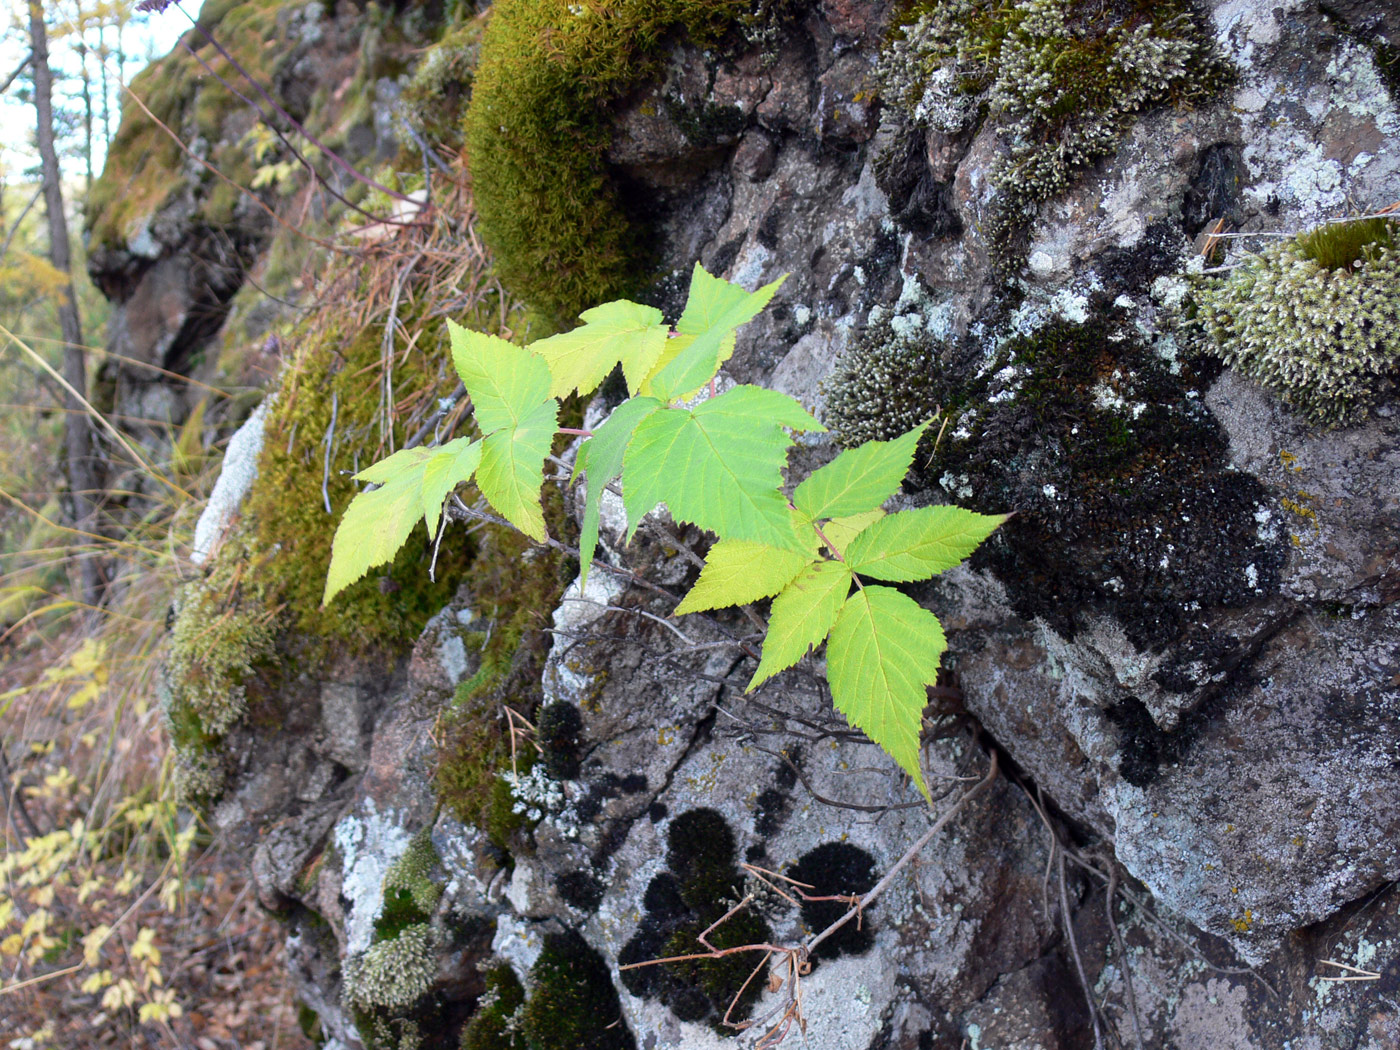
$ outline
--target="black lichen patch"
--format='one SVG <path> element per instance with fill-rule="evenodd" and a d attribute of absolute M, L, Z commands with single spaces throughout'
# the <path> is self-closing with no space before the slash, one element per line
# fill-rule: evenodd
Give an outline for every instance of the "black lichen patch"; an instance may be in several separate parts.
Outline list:
<path fill-rule="evenodd" d="M 675 817 L 668 832 L 667 871 L 653 878 L 643 897 L 645 915 L 637 931 L 618 956 L 621 965 L 704 952 L 697 936 L 718 920 L 742 897 L 743 876 L 736 866 L 736 846 L 733 833 L 721 815 L 712 809 L 695 809 Z M 662 1000 L 681 1021 L 708 1022 L 722 1031 L 724 1018 L 734 1023 L 746 1019 L 761 989 L 757 980 L 744 985 L 759 958 L 751 953 L 739 953 L 720 959 L 696 959 L 620 971 L 624 986 L 634 995 Z M 771 931 L 762 916 L 748 909 L 736 913 L 708 934 L 709 943 L 720 949 L 768 941 Z"/>
<path fill-rule="evenodd" d="M 555 882 L 560 896 L 571 906 L 587 912 L 595 911 L 601 902 L 604 892 L 603 884 L 589 871 L 578 869 L 557 874 Z"/>
<path fill-rule="evenodd" d="M 875 884 L 875 861 L 867 852 L 848 843 L 832 842 L 820 845 L 802 856 L 786 873 L 791 878 L 812 888 L 804 891 L 810 896 L 848 896 L 865 894 Z M 860 954 L 869 950 L 874 944 L 874 927 L 866 910 L 858 919 L 849 921 L 819 946 L 814 954 L 815 959 L 834 958 L 844 954 Z M 801 907 L 802 922 L 813 932 L 820 932 L 841 918 L 851 907 L 847 900 L 833 901 L 804 901 Z"/>
<path fill-rule="evenodd" d="M 942 371 L 940 402 L 957 413 L 924 476 L 958 502 L 984 512 L 1018 512 L 973 559 L 998 575 L 1020 615 L 1043 619 L 1071 638 L 1084 616 L 1107 615 L 1119 621 L 1135 646 L 1154 649 L 1174 641 L 1207 608 L 1242 607 L 1276 590 L 1286 552 L 1283 538 L 1260 528 L 1270 500 L 1257 479 L 1230 469 L 1226 436 L 1202 402 L 1188 364 L 1166 360 L 1144 343 L 1123 314 L 1100 307 L 1083 323 L 1054 319 L 1035 332 L 1003 341 L 990 363 L 975 358 Z"/>
<path fill-rule="evenodd" d="M 529 999 L 520 1012 L 520 1027 L 530 1050 L 635 1050 L 635 1039 L 622 1017 L 619 1000 L 603 958 L 574 931 L 546 935 L 541 952 L 531 971 Z"/>
<path fill-rule="evenodd" d="M 781 826 L 787 811 L 787 797 L 775 788 L 769 788 L 760 793 L 755 804 L 755 832 L 766 839 L 776 833 Z"/>
<path fill-rule="evenodd" d="M 537 721 L 537 737 L 544 768 L 554 780 L 571 780 L 578 778 L 580 767 L 580 751 L 579 736 L 582 731 L 582 719 L 577 707 L 571 703 L 559 701 L 547 705 L 540 710 Z"/>

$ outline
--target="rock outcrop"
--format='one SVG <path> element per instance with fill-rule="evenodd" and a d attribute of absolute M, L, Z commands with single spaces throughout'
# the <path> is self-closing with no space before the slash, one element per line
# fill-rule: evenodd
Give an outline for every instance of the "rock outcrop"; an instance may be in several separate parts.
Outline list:
<path fill-rule="evenodd" d="M 927 710 L 926 768 L 946 807 L 999 760 L 1002 774 L 967 802 L 857 924 L 822 948 L 802 982 L 805 1040 L 814 1047 L 1082 1048 L 1096 1045 L 1377 1050 L 1399 1043 L 1400 871 L 1400 421 L 1395 398 L 1396 298 L 1356 335 L 1376 357 L 1366 409 L 1340 429 L 1311 426 L 1268 388 L 1222 366 L 1188 308 L 1203 265 L 1230 281 L 1268 240 L 1400 201 L 1400 28 L 1388 3 L 1256 0 L 1110 5 L 1091 20 L 1078 0 L 950 0 L 905 6 L 823 1 L 766 5 L 704 48 L 672 33 L 640 83 L 599 103 L 610 142 L 600 169 L 662 277 L 639 292 L 674 316 L 692 262 L 748 287 L 790 274 L 772 306 L 742 332 L 728 375 L 785 391 L 814 408 L 834 430 L 797 454 L 816 465 L 842 441 L 887 436 L 933 414 L 940 424 L 901 500 L 1017 514 L 968 564 L 912 591 L 948 628 L 950 678 Z M 794 905 L 740 865 L 787 873 L 828 896 L 865 892 L 932 821 L 892 762 L 833 714 L 816 663 L 748 695 L 742 618 L 670 618 L 673 602 L 600 571 L 531 618 L 514 618 L 503 582 L 483 571 L 430 619 L 410 654 L 336 659 L 284 679 L 297 717 L 277 726 L 250 720 L 215 818 L 251 844 L 259 899 L 289 917 L 289 960 L 331 1046 L 722 1046 L 725 1016 L 781 1025 L 782 997 L 730 960 L 620 968 L 694 950 L 694 937 L 750 892 L 757 902 L 724 925 L 744 941 L 791 944 L 831 921 L 831 903 Z M 531 721 L 539 751 L 452 752 L 442 727 L 484 695 Z M 604 520 L 604 557 L 676 592 L 695 572 L 664 526 L 625 546 L 618 514 Z M 1036 64 L 1055 47 L 1101 55 L 1068 86 Z M 1000 17 L 1001 68 L 982 74 L 969 39 Z M 140 300 L 164 281 L 159 261 L 123 286 L 129 336 Z M 138 355 L 169 354 L 169 340 L 148 326 Z M 202 251 L 184 225 L 159 253 Z M 548 574 L 531 557 L 492 571 Z M 527 667 L 528 686 L 491 687 Z"/>

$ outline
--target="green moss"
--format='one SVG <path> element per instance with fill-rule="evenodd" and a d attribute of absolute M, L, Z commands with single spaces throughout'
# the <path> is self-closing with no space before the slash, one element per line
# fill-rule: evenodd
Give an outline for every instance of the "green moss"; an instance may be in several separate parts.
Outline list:
<path fill-rule="evenodd" d="M 436 975 L 436 959 L 433 934 L 426 922 L 405 927 L 395 938 L 375 942 L 362 954 L 346 960 L 343 976 L 343 994 L 347 1003 L 364 1011 L 408 1009 L 430 990 Z"/>
<path fill-rule="evenodd" d="M 401 97 L 404 114 L 411 125 L 426 141 L 455 149 L 462 145 L 462 117 L 471 89 L 488 15 L 479 15 L 452 29 L 424 53 Z"/>
<path fill-rule="evenodd" d="M 1236 266 L 1228 275 L 1204 280 L 1195 293 L 1196 321 L 1205 328 L 1222 360 L 1271 390 L 1315 426 L 1329 428 L 1359 422 L 1379 396 L 1384 378 L 1400 368 L 1400 250 L 1396 246 L 1397 222 L 1377 219 L 1323 226 L 1297 238 L 1272 245 Z"/>
<path fill-rule="evenodd" d="M 635 1040 L 622 1017 L 619 1000 L 603 959 L 575 932 L 547 934 L 541 952 L 531 971 L 530 996 L 520 1014 L 521 1029 L 530 1050 L 635 1050 Z"/>
<path fill-rule="evenodd" d="M 1013 240 L 1041 203 L 1062 192 L 1087 165 L 1115 151 L 1123 133 L 1139 113 L 1164 104 L 1181 106 L 1205 100 L 1230 81 L 1229 68 L 1216 52 L 1213 39 L 1190 0 L 1126 0 L 1109 6 L 1094 0 L 916 0 L 900 16 L 880 64 L 885 95 L 917 122 L 956 135 L 989 114 L 999 125 L 1007 153 L 991 175 L 1000 196 L 989 236 L 1002 257 L 1014 257 Z"/>
<path fill-rule="evenodd" d="M 525 1001 L 525 992 L 511 967 L 504 963 L 498 963 L 486 971 L 486 990 L 478 1002 L 475 1013 L 462 1031 L 461 1050 L 530 1050 L 520 1029 L 519 1012 Z"/>
<path fill-rule="evenodd" d="M 624 292 L 636 284 L 645 264 L 640 236 L 627 218 L 619 191 L 602 161 L 610 137 L 606 106 L 656 72 L 667 40 L 685 34 L 701 45 L 713 43 L 747 9 L 744 0 L 621 0 L 608 4 L 559 0 L 497 0 L 485 36 L 464 129 L 483 235 L 496 257 L 502 279 L 512 291 L 557 320 L 571 319 L 582 308 Z"/>
<path fill-rule="evenodd" d="M 459 685 L 453 704 L 441 717 L 436 738 L 440 741 L 436 782 L 439 798 L 463 821 L 484 827 L 498 848 L 507 849 L 513 834 L 525 826 L 524 818 L 513 810 L 515 800 L 498 773 L 511 768 L 511 750 L 501 706 L 507 705 L 532 720 L 542 697 L 541 676 L 551 642 L 549 614 L 576 573 L 576 561 L 535 546 L 517 533 L 493 529 L 479 532 L 476 556 L 463 574 L 465 586 L 480 614 L 493 623 L 482 649 L 478 672 Z M 576 527 L 565 512 L 561 493 L 551 485 L 543 491 L 546 522 L 551 534 L 569 541 Z M 522 774 L 528 771 L 536 756 L 529 744 L 517 746 L 517 764 Z"/>
<path fill-rule="evenodd" d="M 442 886 L 431 877 L 442 862 L 431 842 L 430 828 L 425 828 L 416 835 L 405 852 L 387 869 L 383 882 L 383 906 L 374 928 L 377 939 L 385 940 L 397 937 L 405 928 L 428 921 L 441 898 Z"/>

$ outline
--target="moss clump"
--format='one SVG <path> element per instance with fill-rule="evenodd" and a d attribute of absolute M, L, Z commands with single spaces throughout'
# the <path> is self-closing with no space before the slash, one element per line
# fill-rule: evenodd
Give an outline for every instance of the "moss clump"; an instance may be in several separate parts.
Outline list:
<path fill-rule="evenodd" d="M 401 1010 L 411 1007 L 431 989 L 436 973 L 435 939 L 431 929 L 425 922 L 406 927 L 391 939 L 375 942 L 361 955 L 352 957 L 345 963 L 343 993 L 347 1004 L 362 1011 Z"/>
<path fill-rule="evenodd" d="M 859 342 L 841 358 L 824 385 L 826 399 L 822 417 L 843 448 L 851 448 L 872 440 L 890 440 L 921 424 L 938 412 L 944 393 L 937 360 L 938 345 L 921 326 L 896 326 L 884 310 L 872 313 L 872 321 Z"/>
<path fill-rule="evenodd" d="M 483 237 L 494 253 L 502 280 L 513 292 L 557 320 L 569 319 L 588 305 L 624 292 L 636 283 L 645 264 L 640 236 L 627 218 L 622 196 L 602 160 L 610 139 L 607 105 L 656 72 L 667 41 L 685 34 L 701 46 L 711 44 L 747 9 L 746 0 L 617 0 L 608 4 L 562 0 L 497 0 L 485 36 L 464 129 Z"/>
<path fill-rule="evenodd" d="M 513 835 L 527 824 L 522 814 L 515 812 L 515 798 L 498 773 L 512 768 L 510 740 L 501 710 L 505 704 L 532 720 L 542 698 L 542 673 L 552 636 L 547 633 L 549 613 L 577 572 L 576 561 L 535 545 L 517 533 L 494 529 L 478 533 L 476 554 L 464 573 L 464 584 L 477 609 L 494 624 L 481 649 L 479 671 L 459 686 L 453 703 L 440 717 L 437 735 L 439 742 L 436 782 L 439 797 L 462 821 L 484 827 L 497 847 L 506 851 Z M 544 490 L 545 519 L 551 534 L 569 542 L 575 526 L 564 510 L 561 492 L 552 485 Z M 523 776 L 536 759 L 529 745 L 516 748 L 516 767 Z"/>
<path fill-rule="evenodd" d="M 619 954 L 620 965 L 705 952 L 697 937 L 720 918 L 743 896 L 743 874 L 735 867 L 736 851 L 733 833 L 718 811 L 697 808 L 675 817 L 668 832 L 667 871 L 651 880 L 642 900 L 646 913 L 637 931 Z M 746 1020 L 762 988 L 760 979 L 745 983 L 760 959 L 758 954 L 740 953 L 718 959 L 697 959 L 621 971 L 623 985 L 634 995 L 661 999 L 681 1021 L 707 1022 L 723 1033 L 726 1013 L 731 1024 Z M 751 908 L 735 913 L 707 936 L 711 944 L 720 949 L 767 941 L 772 933 L 765 919 Z"/>
<path fill-rule="evenodd" d="M 379 917 L 375 923 L 375 934 L 378 939 L 391 939 L 410 926 L 426 922 L 432 915 L 441 897 L 442 887 L 431 877 L 442 862 L 431 842 L 430 829 L 425 829 L 413 838 L 408 848 L 386 871 L 383 882 L 384 903 Z"/>
<path fill-rule="evenodd" d="M 1400 251 L 1396 243 L 1398 222 L 1376 219 L 1325 226 L 1297 238 L 1267 247 L 1223 277 L 1204 280 L 1195 293 L 1196 321 L 1205 327 L 1223 361 L 1271 390 L 1315 426 L 1330 428 L 1357 422 L 1388 388 L 1400 364 Z"/>
<path fill-rule="evenodd" d="M 1010 237 L 1033 216 L 1037 206 L 1062 191 L 1085 166 L 1113 152 L 1135 115 L 1161 104 L 1183 105 L 1207 99 L 1229 81 L 1229 73 L 1191 0 L 1121 0 L 1108 4 L 1093 0 L 917 0 L 901 16 L 880 65 L 885 95 L 921 124 L 957 135 L 987 113 L 998 121 L 1008 153 L 991 176 L 1000 196 L 993 237 Z"/>
<path fill-rule="evenodd" d="M 540 954 L 531 970 L 529 999 L 519 1013 L 521 1030 L 530 1050 L 635 1050 L 635 1040 L 622 1018 L 618 997 L 602 957 L 575 932 L 547 934 Z"/>
<path fill-rule="evenodd" d="M 519 1013 L 525 1002 L 525 991 L 509 964 L 496 963 L 485 972 L 486 990 L 478 1001 L 475 1013 L 463 1030 L 460 1043 L 461 1050 L 530 1050 L 521 1028 Z"/>

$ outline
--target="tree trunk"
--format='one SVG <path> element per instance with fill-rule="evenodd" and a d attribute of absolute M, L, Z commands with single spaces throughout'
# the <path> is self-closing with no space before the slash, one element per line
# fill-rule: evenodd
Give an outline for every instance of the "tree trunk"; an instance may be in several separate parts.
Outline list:
<path fill-rule="evenodd" d="M 64 345 L 63 374 L 69 388 L 65 393 L 65 452 L 70 495 L 69 517 L 76 529 L 92 538 L 97 533 L 97 501 L 99 490 L 92 427 L 86 412 L 85 358 L 81 325 L 72 284 L 68 229 L 64 209 L 60 169 L 55 146 L 52 106 L 52 77 L 48 57 L 46 28 L 40 3 L 30 0 L 29 4 L 37 143 L 40 155 L 50 243 L 50 262 L 70 280 L 60 293 L 58 313 Z M 96 557 L 90 549 L 77 559 L 80 572 L 81 599 L 94 608 L 101 597 L 101 578 Z M 79 538 L 80 545 L 91 549 L 91 539 Z"/>

